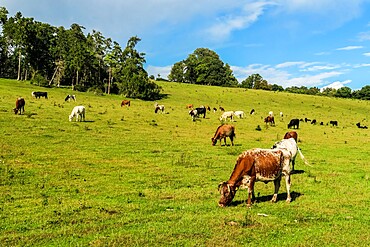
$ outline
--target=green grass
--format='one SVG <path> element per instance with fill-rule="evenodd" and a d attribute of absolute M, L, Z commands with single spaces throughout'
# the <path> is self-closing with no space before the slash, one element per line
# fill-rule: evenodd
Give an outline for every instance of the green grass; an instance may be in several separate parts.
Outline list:
<path fill-rule="evenodd" d="M 370 206 L 369 130 L 356 128 L 355 123 L 360 122 L 369 126 L 370 102 L 354 100 L 249 90 L 159 82 L 168 96 L 157 102 L 166 106 L 166 114 L 154 114 L 154 102 L 133 100 L 130 108 L 119 106 L 123 96 L 99 96 L 92 94 L 75 92 L 78 102 L 64 102 L 64 97 L 72 92 L 67 89 L 52 88 L 44 89 L 22 82 L 0 79 L 0 246 L 299 246 L 367 246 L 369 242 Z M 255 189 L 259 202 L 248 209 L 245 204 L 248 192 L 239 190 L 231 207 L 219 208 L 217 184 L 229 178 L 238 155 L 243 151 L 254 147 L 269 148 L 286 133 L 289 119 L 307 117 L 325 123 L 338 119 L 339 127 L 313 125 L 302 123 L 298 131 L 299 145 L 303 153 L 312 166 L 306 166 L 298 156 L 295 167 L 302 172 L 292 175 L 293 202 L 285 204 L 286 191 L 282 182 L 277 204 L 268 202 L 273 193 L 273 184 L 256 183 Z M 211 138 L 219 123 L 220 112 L 209 114 L 193 123 L 185 107 L 187 103 L 217 107 L 221 105 L 227 110 L 244 110 L 248 117 L 234 122 L 236 129 L 235 146 L 211 146 Z M 74 105 L 85 105 L 87 122 L 69 122 L 68 117 Z M 13 110 L 17 96 L 24 96 L 26 103 L 24 115 L 14 115 Z M 276 127 L 266 127 L 262 120 L 271 109 L 276 114 Z M 31 91 L 48 91 L 49 100 L 31 98 Z M 280 111 L 284 112 L 284 120 L 277 116 Z M 256 111 L 255 115 L 248 114 L 253 107 Z M 259 124 L 262 131 L 255 130 Z"/>

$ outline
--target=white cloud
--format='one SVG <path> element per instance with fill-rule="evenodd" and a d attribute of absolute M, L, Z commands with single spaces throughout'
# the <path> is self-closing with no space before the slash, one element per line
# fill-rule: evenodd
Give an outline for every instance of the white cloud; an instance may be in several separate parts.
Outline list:
<path fill-rule="evenodd" d="M 147 66 L 146 70 L 148 73 L 148 75 L 154 75 L 156 78 L 158 75 L 159 74 L 161 78 L 163 78 L 167 79 L 167 78 L 171 71 L 172 67 L 171 65 L 169 66 L 160 67 L 158 66 L 154 66 L 148 65 L 150 66 Z"/>
<path fill-rule="evenodd" d="M 364 56 L 370 56 L 370 52 L 366 53 L 363 53 Z"/>
<path fill-rule="evenodd" d="M 325 89 L 327 88 L 338 89 L 344 87 L 345 87 L 345 85 L 352 82 L 351 80 L 347 80 L 343 81 L 336 81 L 328 85 L 321 88 L 320 90 L 321 92 Z"/>
<path fill-rule="evenodd" d="M 338 50 L 352 50 L 365 48 L 362 46 L 347 46 L 345 47 L 335 49 Z"/>

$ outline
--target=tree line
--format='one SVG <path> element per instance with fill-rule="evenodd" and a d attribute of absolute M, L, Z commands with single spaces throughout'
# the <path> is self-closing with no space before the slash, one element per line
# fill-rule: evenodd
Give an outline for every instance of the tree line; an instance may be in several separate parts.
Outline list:
<path fill-rule="evenodd" d="M 144 67 L 145 61 L 145 53 L 139 52 L 136 48 L 137 43 L 142 40 L 137 37 L 131 37 L 127 42 L 126 47 L 122 48 L 119 43 L 103 36 L 101 32 L 95 30 L 85 35 L 83 26 L 76 24 L 72 24 L 69 29 L 62 27 L 56 27 L 25 17 L 19 12 L 8 18 L 8 12 L 5 7 L 0 7 L 0 23 L 1 27 L 0 42 L 0 77 L 21 80 L 29 80 L 34 84 L 42 86 L 72 86 L 73 89 L 81 91 L 93 91 L 101 93 L 109 93 L 121 94 L 127 97 L 151 100 L 160 99 L 162 88 L 156 84 L 153 75 L 149 76 Z M 365 86 L 361 90 L 353 91 L 347 86 L 336 90 L 329 87 L 322 91 L 315 87 L 292 87 L 284 88 L 276 84 L 271 85 L 258 74 L 251 75 L 239 83 L 235 77 L 229 65 L 221 60 L 217 53 L 207 48 L 198 48 L 184 60 L 178 62 L 173 65 L 167 81 L 174 82 L 216 86 L 237 87 L 252 89 L 275 91 L 282 91 L 295 93 L 370 100 L 370 86 Z M 162 79 L 159 74 L 157 80 Z"/>

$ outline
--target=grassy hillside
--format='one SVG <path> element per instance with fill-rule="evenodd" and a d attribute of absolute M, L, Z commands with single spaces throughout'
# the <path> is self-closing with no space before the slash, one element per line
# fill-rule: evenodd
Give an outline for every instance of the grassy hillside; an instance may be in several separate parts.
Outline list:
<path fill-rule="evenodd" d="M 126 246 L 247 246 L 266 246 L 366 246 L 370 240 L 368 228 L 370 221 L 369 207 L 370 203 L 370 156 L 369 129 L 357 129 L 356 122 L 369 126 L 370 102 L 363 101 L 240 89 L 223 88 L 160 82 L 167 97 L 157 102 L 166 106 L 166 114 L 154 114 L 154 102 L 137 100 L 132 100 L 131 107 L 120 107 L 121 96 L 102 96 L 56 88 L 39 88 L 24 82 L 0 79 L 0 208 L 0 242 L 2 246 Z M 306 166 L 297 156 L 296 164 L 297 174 L 292 175 L 292 190 L 293 202 L 285 204 L 286 192 L 283 182 L 276 205 L 269 202 L 273 193 L 273 184 L 256 183 L 255 190 L 259 200 L 250 209 L 245 206 L 248 191 L 239 191 L 230 207 L 220 209 L 217 205 L 219 198 L 217 187 L 219 183 L 228 179 L 234 167 L 237 156 L 243 151 L 254 147 L 269 148 L 285 134 L 290 118 L 306 118 L 325 122 L 324 126 L 302 123 L 298 131 L 299 145 L 311 166 Z M 236 128 L 235 146 L 212 146 L 210 140 L 219 124 L 220 112 L 211 113 L 193 123 L 185 106 L 189 103 L 214 107 L 222 106 L 227 110 L 243 110 L 247 115 L 245 119 L 238 119 L 233 123 Z M 74 105 L 85 105 L 87 122 L 69 122 L 68 117 Z M 24 115 L 15 115 L 12 110 L 18 96 L 24 96 L 26 103 Z M 269 111 L 275 112 L 276 127 L 266 126 L 262 121 Z M 49 99 L 36 99 L 31 97 L 31 91 L 48 91 Z M 64 102 L 65 95 L 75 93 L 78 102 Z M 326 125 L 330 120 L 338 120 L 338 128 Z M 248 115 L 253 107 L 256 111 L 256 115 Z M 285 114 L 282 120 L 278 115 L 281 110 Z M 261 131 L 255 130 L 259 124 Z"/>

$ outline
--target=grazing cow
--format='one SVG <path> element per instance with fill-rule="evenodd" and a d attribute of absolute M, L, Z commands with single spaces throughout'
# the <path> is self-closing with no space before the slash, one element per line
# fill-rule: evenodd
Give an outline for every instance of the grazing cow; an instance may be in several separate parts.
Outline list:
<path fill-rule="evenodd" d="M 294 127 L 294 129 L 298 129 L 299 128 L 299 124 L 300 120 L 298 119 L 291 119 L 288 125 L 288 129 L 292 127 Z"/>
<path fill-rule="evenodd" d="M 270 125 L 275 125 L 274 118 L 275 117 L 268 115 L 270 116 L 267 116 L 264 120 L 264 121 L 266 124 L 270 123 Z"/>
<path fill-rule="evenodd" d="M 14 109 L 13 110 L 16 115 L 19 111 L 19 115 L 20 115 L 22 114 L 22 110 L 24 114 L 24 110 L 25 102 L 24 98 L 20 97 L 21 98 L 17 98 L 16 103 L 16 105 Z"/>
<path fill-rule="evenodd" d="M 280 117 L 283 118 L 283 112 L 280 112 Z"/>
<path fill-rule="evenodd" d="M 224 207 L 230 204 L 234 197 L 238 188 L 248 188 L 248 194 L 247 207 L 251 206 L 251 202 L 255 200 L 254 189 L 254 184 L 257 180 L 266 183 L 273 181 L 275 186 L 274 194 L 271 201 L 276 202 L 282 175 L 286 176 L 285 177 L 287 193 L 286 203 L 291 201 L 290 190 L 291 183 L 290 178 L 290 153 L 283 149 L 264 149 L 256 148 L 245 151 L 238 157 L 233 171 L 228 181 L 220 183 L 218 187 L 221 195 L 218 205 Z"/>
<path fill-rule="evenodd" d="M 310 119 L 306 118 L 304 119 L 306 123 L 312 121 Z"/>
<path fill-rule="evenodd" d="M 298 151 L 302 160 L 304 161 L 306 165 L 309 165 L 307 161 L 303 155 L 297 144 L 296 140 L 292 137 L 293 138 L 287 138 L 275 143 L 272 147 L 272 149 L 284 149 L 290 153 L 290 160 L 292 164 L 292 171 L 296 170 L 295 169 L 294 167 L 295 165 L 295 159 Z M 286 135 L 289 133 L 291 132 L 287 132 Z M 296 132 L 293 133 L 297 134 Z"/>
<path fill-rule="evenodd" d="M 124 106 L 128 106 L 129 108 L 130 104 L 130 100 L 123 100 L 121 103 L 121 107 Z"/>
<path fill-rule="evenodd" d="M 368 127 L 366 126 L 361 126 L 360 122 L 359 122 L 355 125 L 359 128 L 364 129 L 368 129 Z"/>
<path fill-rule="evenodd" d="M 269 111 L 269 116 L 273 117 L 274 116 L 273 111 Z"/>
<path fill-rule="evenodd" d="M 189 114 L 192 118 L 192 119 L 194 122 L 196 118 L 199 117 L 197 110 L 191 110 L 190 109 Z"/>
<path fill-rule="evenodd" d="M 155 113 L 158 113 L 159 111 L 163 113 L 164 113 L 165 109 L 165 106 L 164 105 L 160 105 L 156 102 L 154 105 L 155 109 Z"/>
<path fill-rule="evenodd" d="M 317 123 L 316 119 L 313 119 L 311 122 L 311 124 L 316 124 Z"/>
<path fill-rule="evenodd" d="M 332 126 L 338 126 L 338 121 L 334 120 L 331 120 L 330 123 Z"/>
<path fill-rule="evenodd" d="M 186 107 L 186 109 L 193 109 L 193 104 L 187 104 Z"/>
<path fill-rule="evenodd" d="M 214 107 L 213 110 L 214 114 L 217 110 L 217 108 Z"/>
<path fill-rule="evenodd" d="M 324 122 L 320 122 L 320 125 L 324 125 Z"/>
<path fill-rule="evenodd" d="M 224 139 L 224 143 L 226 147 L 226 138 L 229 137 L 231 142 L 232 146 L 234 145 L 233 140 L 235 137 L 235 128 L 233 125 L 223 124 L 218 127 L 213 137 L 211 138 L 213 147 L 215 145 L 216 145 L 218 139 L 220 142 L 220 146 L 222 145 L 221 140 Z"/>
<path fill-rule="evenodd" d="M 47 92 L 32 92 L 32 96 L 36 98 L 37 99 L 38 98 L 45 97 L 45 99 L 48 99 Z"/>
<path fill-rule="evenodd" d="M 220 111 L 223 111 L 224 113 L 225 109 L 221 106 L 219 107 Z"/>
<path fill-rule="evenodd" d="M 250 111 L 250 115 L 253 115 L 255 113 L 255 109 L 253 109 Z"/>
<path fill-rule="evenodd" d="M 85 121 L 85 107 L 83 106 L 75 106 L 72 111 L 70 115 L 69 116 L 69 121 L 72 121 L 73 118 L 76 117 L 76 121 Z"/>
<path fill-rule="evenodd" d="M 289 131 L 291 132 L 286 132 L 283 138 L 284 139 L 294 138 L 295 141 L 298 142 L 298 136 L 297 132 L 293 131 Z"/>
<path fill-rule="evenodd" d="M 65 99 L 65 101 L 70 101 L 71 100 L 76 101 L 76 96 L 74 95 L 67 95 Z"/>
<path fill-rule="evenodd" d="M 234 115 L 234 111 L 226 111 L 228 112 L 223 112 L 223 113 L 220 118 L 220 121 L 227 121 L 227 120 L 229 117 L 232 122 L 233 120 L 233 118 L 235 114 Z"/>
<path fill-rule="evenodd" d="M 245 115 L 243 111 L 235 111 L 234 114 L 236 116 L 239 118 L 244 118 Z"/>
<path fill-rule="evenodd" d="M 203 115 L 203 119 L 204 118 L 206 117 L 206 113 L 207 109 L 203 106 L 201 106 L 195 109 L 197 113 L 197 116 L 202 115 Z"/>
<path fill-rule="evenodd" d="M 210 105 L 209 107 L 207 104 L 206 109 L 209 111 L 211 111 Z"/>

